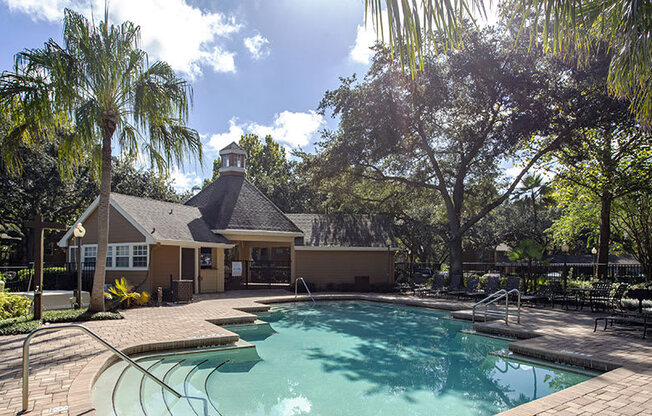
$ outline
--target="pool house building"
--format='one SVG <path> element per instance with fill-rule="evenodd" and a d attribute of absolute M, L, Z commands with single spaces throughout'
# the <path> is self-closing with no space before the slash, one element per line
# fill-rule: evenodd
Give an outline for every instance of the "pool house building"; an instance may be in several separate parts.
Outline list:
<path fill-rule="evenodd" d="M 183 204 L 112 193 L 110 201 L 108 254 L 106 264 L 106 283 L 123 276 L 138 290 L 155 291 L 157 287 L 170 287 L 173 280 L 192 280 L 195 293 L 213 293 L 238 288 L 289 286 L 300 276 L 314 286 L 331 289 L 359 287 L 366 290 L 371 285 L 392 284 L 394 274 L 394 255 L 397 249 L 389 219 L 376 216 L 337 214 L 285 214 L 246 178 L 247 154 L 238 144 L 232 143 L 220 151 L 222 162 L 219 178 Z M 82 242 L 81 259 L 86 265 L 95 263 L 97 252 L 97 206 L 99 199 L 95 199 L 78 220 L 88 230 Z M 75 260 L 77 245 L 71 228 L 58 243 L 66 248 L 69 262 Z"/>

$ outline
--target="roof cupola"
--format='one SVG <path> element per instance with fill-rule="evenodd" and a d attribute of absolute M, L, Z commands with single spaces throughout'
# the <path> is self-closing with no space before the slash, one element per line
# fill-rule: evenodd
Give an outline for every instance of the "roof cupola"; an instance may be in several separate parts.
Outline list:
<path fill-rule="evenodd" d="M 222 165 L 219 171 L 221 175 L 237 175 L 246 176 L 246 168 L 247 152 L 234 141 L 219 152 L 222 161 Z"/>

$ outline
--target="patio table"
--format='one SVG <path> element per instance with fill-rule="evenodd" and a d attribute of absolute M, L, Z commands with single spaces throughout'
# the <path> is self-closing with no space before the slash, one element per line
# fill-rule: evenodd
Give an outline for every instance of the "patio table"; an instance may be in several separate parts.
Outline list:
<path fill-rule="evenodd" d="M 569 288 L 569 293 L 570 291 L 571 296 L 575 298 L 575 310 L 583 310 L 584 304 L 587 298 L 590 300 L 593 289 L 589 288 Z M 568 305 L 566 305 L 566 309 L 568 309 Z"/>

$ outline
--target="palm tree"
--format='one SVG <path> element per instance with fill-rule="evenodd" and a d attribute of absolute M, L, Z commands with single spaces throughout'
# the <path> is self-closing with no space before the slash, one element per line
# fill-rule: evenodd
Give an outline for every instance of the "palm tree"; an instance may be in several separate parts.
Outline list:
<path fill-rule="evenodd" d="M 509 260 L 516 262 L 525 262 L 527 265 L 527 271 L 528 275 L 524 287 L 526 292 L 528 288 L 528 282 L 533 282 L 533 288 L 536 289 L 536 282 L 533 277 L 533 262 L 541 260 L 544 253 L 544 247 L 533 240 L 529 239 L 519 241 L 517 247 L 513 249 L 509 256 Z"/>
<path fill-rule="evenodd" d="M 90 308 L 94 311 L 104 311 L 103 290 L 108 238 L 112 146 L 114 139 L 123 152 L 134 156 L 143 150 L 150 158 L 151 164 L 164 172 L 172 161 L 181 163 L 187 155 L 196 155 L 201 161 L 201 141 L 196 131 L 186 126 L 192 91 L 187 82 L 177 77 L 169 65 L 159 61 L 149 65 L 147 54 L 139 48 L 139 27 L 130 22 L 114 25 L 108 24 L 108 9 L 105 13 L 105 20 L 96 26 L 78 13 L 65 10 L 63 46 L 51 39 L 41 48 L 25 50 L 16 55 L 14 70 L 5 72 L 0 76 L 0 104 L 11 110 L 12 130 L 2 139 L 2 156 L 14 170 L 20 170 L 20 161 L 12 150 L 23 144 L 32 146 L 57 138 L 63 173 L 72 175 L 82 159 L 89 158 L 100 181 L 100 193 L 98 209 L 98 247 Z"/>
<path fill-rule="evenodd" d="M 605 43 L 612 55 L 609 70 L 608 87 L 615 96 L 632 101 L 631 110 L 649 128 L 652 123 L 652 62 L 649 58 L 652 51 L 652 7 L 649 1 L 621 0 L 498 0 L 498 4 L 513 17 L 520 15 L 521 28 L 528 27 L 531 40 L 541 38 L 545 49 L 564 56 L 570 52 L 575 53 L 584 61 Z M 453 2 L 437 0 L 408 1 L 402 0 L 365 0 L 365 17 L 370 19 L 383 41 L 387 38 L 394 54 L 399 57 L 402 66 L 409 65 L 413 77 L 421 67 L 425 44 L 438 44 L 429 39 L 443 39 L 442 45 L 449 49 L 463 47 L 461 27 L 469 21 L 475 22 L 478 16 L 487 17 L 486 5 L 491 5 L 491 0 L 462 0 Z"/>
<path fill-rule="evenodd" d="M 533 238 L 536 238 L 537 234 L 537 226 L 538 222 L 537 213 L 537 200 L 540 200 L 545 197 L 548 191 L 548 186 L 544 181 L 543 176 L 537 173 L 533 173 L 525 176 L 521 182 L 521 185 L 514 191 L 514 199 L 526 199 L 531 205 L 533 216 Z"/>

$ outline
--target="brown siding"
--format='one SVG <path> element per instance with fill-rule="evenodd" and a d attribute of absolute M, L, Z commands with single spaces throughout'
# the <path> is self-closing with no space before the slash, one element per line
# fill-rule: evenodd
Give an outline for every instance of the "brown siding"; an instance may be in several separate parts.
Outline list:
<path fill-rule="evenodd" d="M 112 206 L 110 206 L 109 221 L 109 243 L 145 242 L 145 236 L 140 232 Z M 82 244 L 97 244 L 97 230 L 98 226 L 97 215 L 97 209 L 82 223 L 86 230 L 86 234 L 83 240 Z M 69 245 L 75 245 L 74 237 L 69 241 Z"/>
<path fill-rule="evenodd" d="M 322 287 L 328 284 L 353 284 L 355 276 L 370 276 L 370 284 L 387 283 L 388 252 L 384 251 L 312 251 L 296 250 L 295 254 L 296 260 L 296 277 L 303 277 L 310 283 Z M 394 253 L 392 251 L 390 262 L 390 282 L 393 282 Z"/>
<path fill-rule="evenodd" d="M 170 287 L 170 274 L 173 280 L 179 280 L 179 246 L 157 245 L 152 245 L 150 253 L 150 284 L 151 290 L 155 290 L 158 286 L 165 287 Z"/>

